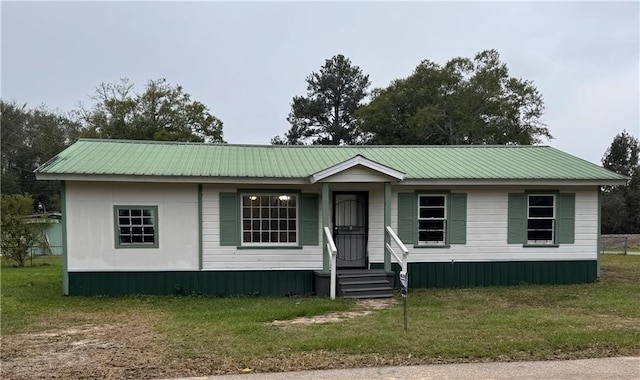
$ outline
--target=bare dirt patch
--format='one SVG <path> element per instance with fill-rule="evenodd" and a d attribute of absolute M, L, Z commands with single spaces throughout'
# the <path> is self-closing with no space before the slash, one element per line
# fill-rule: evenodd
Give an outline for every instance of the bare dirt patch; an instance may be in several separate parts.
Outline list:
<path fill-rule="evenodd" d="M 278 326 L 303 326 L 315 324 L 332 323 L 368 315 L 372 313 L 373 311 L 388 308 L 396 304 L 396 300 L 392 298 L 386 298 L 384 299 L 366 299 L 357 301 L 355 310 L 347 312 L 339 312 L 307 317 L 302 317 L 289 320 L 277 320 L 270 323 L 271 325 Z"/>
<path fill-rule="evenodd" d="M 43 332 L 19 334 L 4 336 L 2 340 L 2 379 L 41 379 L 45 378 L 76 379 L 95 378 L 114 379 L 151 377 L 165 372 L 163 365 L 168 356 L 163 347 L 167 347 L 164 337 L 154 331 L 159 320 L 147 314 L 143 317 L 135 314 L 117 315 L 92 314 L 71 317 L 76 322 L 72 327 L 55 329 L 55 326 L 65 325 L 59 321 L 52 321 L 52 329 Z"/>

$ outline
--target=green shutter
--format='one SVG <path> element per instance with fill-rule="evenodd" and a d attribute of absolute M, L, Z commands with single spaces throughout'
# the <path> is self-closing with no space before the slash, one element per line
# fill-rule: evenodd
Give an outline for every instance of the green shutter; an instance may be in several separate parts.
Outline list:
<path fill-rule="evenodd" d="M 416 244 L 417 218 L 417 214 L 415 202 L 415 193 L 398 193 L 398 229 L 397 233 L 399 238 L 406 244 Z"/>
<path fill-rule="evenodd" d="M 524 213 L 525 207 L 525 195 L 522 193 L 508 193 L 508 243 L 511 244 L 524 243 L 525 217 Z"/>
<path fill-rule="evenodd" d="M 239 217 L 239 202 L 237 193 L 220 193 L 219 199 L 220 201 L 219 207 L 220 213 L 220 246 L 237 246 L 239 243 L 239 225 L 238 221 Z"/>
<path fill-rule="evenodd" d="M 575 193 L 562 193 L 557 195 L 558 203 L 557 208 L 558 212 L 557 219 L 557 244 L 574 244 L 575 226 Z"/>
<path fill-rule="evenodd" d="M 463 193 L 452 193 L 450 196 L 450 206 L 448 227 L 449 233 L 449 244 L 466 244 L 466 234 L 467 194 Z"/>
<path fill-rule="evenodd" d="M 318 194 L 301 194 L 302 201 L 301 218 L 302 223 L 301 240 L 301 245 L 313 245 L 317 246 L 319 243 L 318 234 L 319 236 L 319 198 Z"/>

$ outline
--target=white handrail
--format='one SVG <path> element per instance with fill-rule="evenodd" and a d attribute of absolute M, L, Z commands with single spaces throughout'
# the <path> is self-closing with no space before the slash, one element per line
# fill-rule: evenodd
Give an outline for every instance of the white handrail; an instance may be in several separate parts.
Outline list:
<path fill-rule="evenodd" d="M 398 245 L 403 252 L 403 254 L 408 254 L 408 250 L 401 240 L 390 226 L 386 226 L 387 231 L 391 237 Z"/>
<path fill-rule="evenodd" d="M 336 294 L 336 265 L 337 249 L 334 241 L 331 234 L 329 227 L 325 226 L 324 229 L 324 233 L 327 238 L 327 249 L 330 255 L 330 298 L 335 300 Z"/>
<path fill-rule="evenodd" d="M 393 256 L 395 257 L 396 261 L 402 265 L 402 264 L 404 261 L 404 260 L 400 258 L 400 257 L 393 249 L 388 243 L 385 243 L 386 247 Z M 403 269 L 404 271 L 404 268 Z"/>
<path fill-rule="evenodd" d="M 391 227 L 387 225 L 386 230 L 387 232 L 395 243 L 396 243 L 402 252 L 402 258 L 395 252 L 391 245 L 387 243 L 386 247 L 400 265 L 402 271 L 407 272 L 407 259 L 409 252 L 407 248 Z"/>

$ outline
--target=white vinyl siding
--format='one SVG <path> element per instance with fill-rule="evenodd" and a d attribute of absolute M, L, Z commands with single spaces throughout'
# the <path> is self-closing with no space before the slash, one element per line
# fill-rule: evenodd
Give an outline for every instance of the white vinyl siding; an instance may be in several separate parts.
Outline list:
<path fill-rule="evenodd" d="M 575 240 L 573 244 L 564 244 L 552 249 L 544 246 L 538 247 L 525 247 L 521 245 L 507 244 L 507 226 L 508 194 L 511 192 L 540 191 L 534 188 L 494 187 L 448 187 L 444 190 L 467 193 L 467 237 L 465 245 L 451 245 L 447 250 L 435 250 L 415 247 L 408 245 L 410 251 L 409 262 L 494 261 L 583 260 L 597 260 L 598 218 L 598 187 L 560 189 L 560 192 L 575 193 Z M 397 192 L 424 191 L 424 187 L 409 186 L 393 188 L 391 221 L 393 228 L 397 229 L 398 222 L 397 207 Z"/>

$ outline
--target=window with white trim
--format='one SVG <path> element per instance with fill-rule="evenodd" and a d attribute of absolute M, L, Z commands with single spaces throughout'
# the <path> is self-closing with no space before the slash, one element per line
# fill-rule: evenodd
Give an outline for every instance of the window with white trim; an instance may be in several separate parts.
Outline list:
<path fill-rule="evenodd" d="M 116 234 L 116 248 L 158 248 L 157 223 L 157 206 L 114 206 Z"/>
<path fill-rule="evenodd" d="M 544 194 L 529 194 L 527 202 L 527 244 L 555 244 L 555 196 Z"/>
<path fill-rule="evenodd" d="M 429 245 L 444 245 L 446 242 L 446 228 L 447 224 L 446 195 L 420 194 L 418 197 L 418 244 Z"/>
<path fill-rule="evenodd" d="M 242 194 L 241 199 L 242 209 L 241 213 L 242 217 L 241 226 L 242 245 L 246 246 L 255 245 L 289 245 L 293 246 L 298 245 L 298 196 L 295 194 Z"/>

